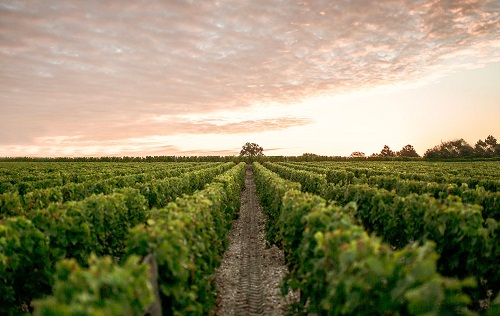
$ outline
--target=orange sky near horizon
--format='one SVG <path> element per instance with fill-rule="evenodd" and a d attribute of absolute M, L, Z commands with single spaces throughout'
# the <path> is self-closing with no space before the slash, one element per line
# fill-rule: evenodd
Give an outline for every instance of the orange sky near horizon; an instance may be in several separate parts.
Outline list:
<path fill-rule="evenodd" d="M 348 156 L 351 152 L 378 153 L 385 144 L 396 151 L 408 144 L 413 145 L 419 154 L 443 141 L 463 138 L 472 145 L 491 134 L 500 140 L 500 2 L 493 0 L 296 1 L 272 0 L 236 1 L 223 0 L 131 1 L 0 1 L 0 157 L 30 156 L 43 157 L 191 155 L 237 155 L 245 142 L 255 142 L 264 147 L 266 155 L 298 155 L 309 153 L 332 156 Z"/>

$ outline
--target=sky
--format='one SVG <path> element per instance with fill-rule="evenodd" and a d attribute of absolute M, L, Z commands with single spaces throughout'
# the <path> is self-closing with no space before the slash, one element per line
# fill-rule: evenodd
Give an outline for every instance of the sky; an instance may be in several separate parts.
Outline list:
<path fill-rule="evenodd" d="M 308 153 L 331 156 L 349 156 L 352 152 L 377 153 L 386 145 L 396 151 L 411 143 L 419 154 L 443 141 L 463 138 L 472 145 L 491 134 L 500 140 L 500 0 L 327 0 L 305 1 L 266 0 L 167 0 L 120 1 L 116 0 L 0 1 L 0 157 L 28 156 L 33 157 L 238 155 L 245 142 L 254 142 L 263 147 L 266 155 L 300 155 Z"/>

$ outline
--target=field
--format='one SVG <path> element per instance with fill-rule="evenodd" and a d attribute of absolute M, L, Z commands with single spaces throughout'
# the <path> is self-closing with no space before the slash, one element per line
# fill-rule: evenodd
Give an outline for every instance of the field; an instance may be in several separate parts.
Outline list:
<path fill-rule="evenodd" d="M 498 297 L 500 286 L 498 263 L 500 259 L 498 222 L 500 218 L 500 162 L 343 161 L 296 162 L 283 160 L 253 162 L 254 183 L 266 216 L 265 232 L 268 242 L 284 250 L 288 272 L 282 284 L 282 290 L 300 293 L 300 298 L 289 308 L 293 314 L 450 314 L 471 312 L 496 314 L 500 305 Z M 74 314 L 79 313 L 142 314 L 154 302 L 154 291 L 148 266 L 140 262 L 152 253 L 158 265 L 157 284 L 164 314 L 210 314 L 216 305 L 213 275 L 229 242 L 228 233 L 241 205 L 239 198 L 245 182 L 245 163 L 213 162 L 0 162 L 0 314 Z"/>
<path fill-rule="evenodd" d="M 317 163 L 267 162 L 256 166 L 256 182 L 269 218 L 268 227 L 269 237 L 282 246 L 288 259 L 290 272 L 286 281 L 288 286 L 301 292 L 301 300 L 297 305 L 298 312 L 319 313 L 334 310 L 342 314 L 383 314 L 387 313 L 406 314 L 456 314 L 460 305 L 483 312 L 499 290 L 499 238 L 497 222 L 500 216 L 500 165 L 496 162 L 454 163 L 407 162 L 321 162 Z M 493 305 L 488 312 L 495 314 Z"/>

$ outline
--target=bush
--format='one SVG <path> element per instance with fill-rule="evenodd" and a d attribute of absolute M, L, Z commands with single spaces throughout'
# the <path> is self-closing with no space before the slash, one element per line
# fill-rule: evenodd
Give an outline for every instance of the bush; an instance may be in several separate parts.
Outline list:
<path fill-rule="evenodd" d="M 149 281 L 148 265 L 139 263 L 139 257 L 131 255 L 121 267 L 114 263 L 111 257 L 98 258 L 94 255 L 91 255 L 88 268 L 81 268 L 74 259 L 64 260 L 58 263 L 53 295 L 42 300 L 34 302 L 35 308 L 34 315 L 141 315 L 154 300 L 153 289 Z"/>
<path fill-rule="evenodd" d="M 49 251 L 48 238 L 27 219 L 19 217 L 12 217 L 0 221 L 0 314 L 5 315 L 15 315 L 27 312 L 29 311 L 31 302 L 34 298 L 38 298 L 50 293 L 52 270 L 52 264 L 49 258 Z"/>

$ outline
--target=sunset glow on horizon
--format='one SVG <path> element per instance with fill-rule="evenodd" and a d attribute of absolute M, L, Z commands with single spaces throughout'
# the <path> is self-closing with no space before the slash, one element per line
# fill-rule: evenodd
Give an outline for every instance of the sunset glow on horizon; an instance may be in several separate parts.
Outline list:
<path fill-rule="evenodd" d="M 245 142 L 255 142 L 262 146 L 266 155 L 300 155 L 310 153 L 331 156 L 348 156 L 353 152 L 378 153 L 385 144 L 395 151 L 410 143 L 420 155 L 442 141 L 463 138 L 472 145 L 490 135 L 500 138 L 500 2 L 495 0 L 288 1 L 280 0 L 236 1 L 223 0 L 189 1 L 0 1 L 0 157 L 29 157 L 237 155 Z"/>

